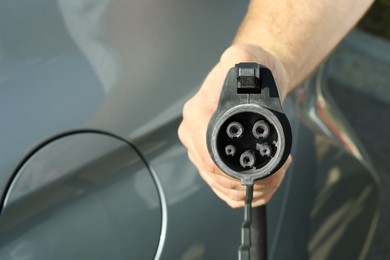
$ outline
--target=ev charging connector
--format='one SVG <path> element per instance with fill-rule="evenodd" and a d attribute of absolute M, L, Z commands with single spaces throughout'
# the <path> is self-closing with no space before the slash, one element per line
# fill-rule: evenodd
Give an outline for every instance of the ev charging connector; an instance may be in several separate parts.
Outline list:
<path fill-rule="evenodd" d="M 229 70 L 224 83 L 218 106 L 209 123 L 207 131 L 207 144 L 210 155 L 214 162 L 224 173 L 241 181 L 242 185 L 247 185 L 247 197 L 245 205 L 245 218 L 242 228 L 242 244 L 239 250 L 239 259 L 250 259 L 250 239 L 251 205 L 254 181 L 270 176 L 278 170 L 288 158 L 290 152 L 292 141 L 291 127 L 287 118 L 283 111 L 277 85 L 270 70 L 266 67 L 255 63 L 240 63 Z M 265 207 L 263 215 L 265 222 Z"/>

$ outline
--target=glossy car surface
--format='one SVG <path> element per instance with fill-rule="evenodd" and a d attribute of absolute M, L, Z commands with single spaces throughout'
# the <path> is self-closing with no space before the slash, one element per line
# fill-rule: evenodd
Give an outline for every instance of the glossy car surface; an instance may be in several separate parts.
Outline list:
<path fill-rule="evenodd" d="M 183 104 L 197 89 L 224 49 L 228 47 L 247 5 L 238 1 L 178 1 L 41 0 L 33 2 L 0 1 L 0 117 L 2 129 L 0 136 L 0 189 L 2 193 L 0 224 L 0 259 L 236 259 L 240 236 L 239 230 L 243 211 L 231 209 L 216 197 L 201 179 L 187 157 L 186 151 L 180 144 L 176 134 Z M 291 121 L 294 138 L 292 153 L 294 161 L 282 185 L 268 206 L 268 245 L 269 259 L 363 259 L 367 253 L 377 221 L 379 190 L 376 178 L 365 155 L 345 122 L 326 95 L 326 66 L 285 102 L 285 110 Z"/>

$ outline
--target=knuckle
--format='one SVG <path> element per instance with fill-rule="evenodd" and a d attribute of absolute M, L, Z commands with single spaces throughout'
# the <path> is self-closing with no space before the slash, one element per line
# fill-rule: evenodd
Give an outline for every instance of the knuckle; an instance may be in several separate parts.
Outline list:
<path fill-rule="evenodd" d="M 186 132 L 187 131 L 185 127 L 182 125 L 180 125 L 180 126 L 177 133 L 178 135 L 178 137 L 183 146 L 188 150 L 189 150 L 190 146 L 191 145 L 189 145 L 191 141 L 190 138 Z"/>
<path fill-rule="evenodd" d="M 234 201 L 227 201 L 226 203 L 232 208 L 242 208 L 244 205 L 242 202 Z"/>
<path fill-rule="evenodd" d="M 267 204 L 271 199 L 271 198 L 273 194 L 269 194 L 267 195 L 262 199 L 260 201 L 261 205 Z"/>
<path fill-rule="evenodd" d="M 218 176 L 217 179 L 216 179 L 219 184 L 225 188 L 229 189 L 233 189 L 237 188 L 237 181 L 231 179 L 224 176 Z"/>
<path fill-rule="evenodd" d="M 184 138 L 184 132 L 185 130 L 182 122 L 179 127 L 177 132 L 179 139 L 183 144 L 184 142 L 183 143 Z"/>
<path fill-rule="evenodd" d="M 202 156 L 202 160 L 204 167 L 204 168 L 207 172 L 214 173 L 216 172 L 216 166 L 209 156 L 208 155 L 204 155 Z"/>
<path fill-rule="evenodd" d="M 241 201 L 245 200 L 245 193 L 244 191 L 240 191 L 232 189 L 231 189 L 227 191 L 227 195 L 231 200 L 236 201 Z"/>
<path fill-rule="evenodd" d="M 252 202 L 252 207 L 258 207 L 266 204 L 270 201 L 263 198 L 255 200 Z"/>
<path fill-rule="evenodd" d="M 182 113 L 183 119 L 189 118 L 190 114 L 191 110 L 192 112 L 191 105 L 191 100 L 189 100 L 184 104 Z"/>
<path fill-rule="evenodd" d="M 225 183 L 226 187 L 230 189 L 234 189 L 237 188 L 237 181 L 229 179 L 225 179 Z"/>

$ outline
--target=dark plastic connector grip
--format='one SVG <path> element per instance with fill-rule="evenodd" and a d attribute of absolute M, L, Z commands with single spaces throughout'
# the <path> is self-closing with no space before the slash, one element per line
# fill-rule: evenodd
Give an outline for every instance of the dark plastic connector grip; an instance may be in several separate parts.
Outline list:
<path fill-rule="evenodd" d="M 231 176 L 241 180 L 242 184 L 253 184 L 254 180 L 264 178 L 274 173 L 281 167 L 288 157 L 291 147 L 292 137 L 290 125 L 282 109 L 278 88 L 270 70 L 263 66 L 256 63 L 239 63 L 233 68 L 229 70 L 224 83 L 218 107 L 210 121 L 207 132 L 207 143 L 209 152 L 213 160 L 222 171 Z"/>

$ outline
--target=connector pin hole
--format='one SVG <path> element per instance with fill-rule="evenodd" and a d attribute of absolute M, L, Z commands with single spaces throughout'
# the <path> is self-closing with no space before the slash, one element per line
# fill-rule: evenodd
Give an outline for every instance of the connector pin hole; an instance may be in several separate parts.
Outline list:
<path fill-rule="evenodd" d="M 253 167 L 255 164 L 256 159 L 255 154 L 250 150 L 248 150 L 241 154 L 240 159 L 240 165 L 244 168 L 253 168 Z"/>
<path fill-rule="evenodd" d="M 271 150 L 270 146 L 266 143 L 262 144 L 258 144 L 256 145 L 256 149 L 259 151 L 261 156 L 266 157 L 270 157 L 271 155 Z"/>
<path fill-rule="evenodd" d="M 240 138 L 242 135 L 244 130 L 243 127 L 240 123 L 233 121 L 235 122 L 231 122 L 227 127 L 226 132 L 229 138 Z"/>
<path fill-rule="evenodd" d="M 252 129 L 252 133 L 255 138 L 257 139 L 262 138 L 267 138 L 270 132 L 270 128 L 268 124 L 263 120 L 258 120 L 254 125 Z"/>
<path fill-rule="evenodd" d="M 236 152 L 236 148 L 232 145 L 229 145 L 225 147 L 225 152 L 227 156 L 233 156 L 231 157 L 235 156 Z"/>

